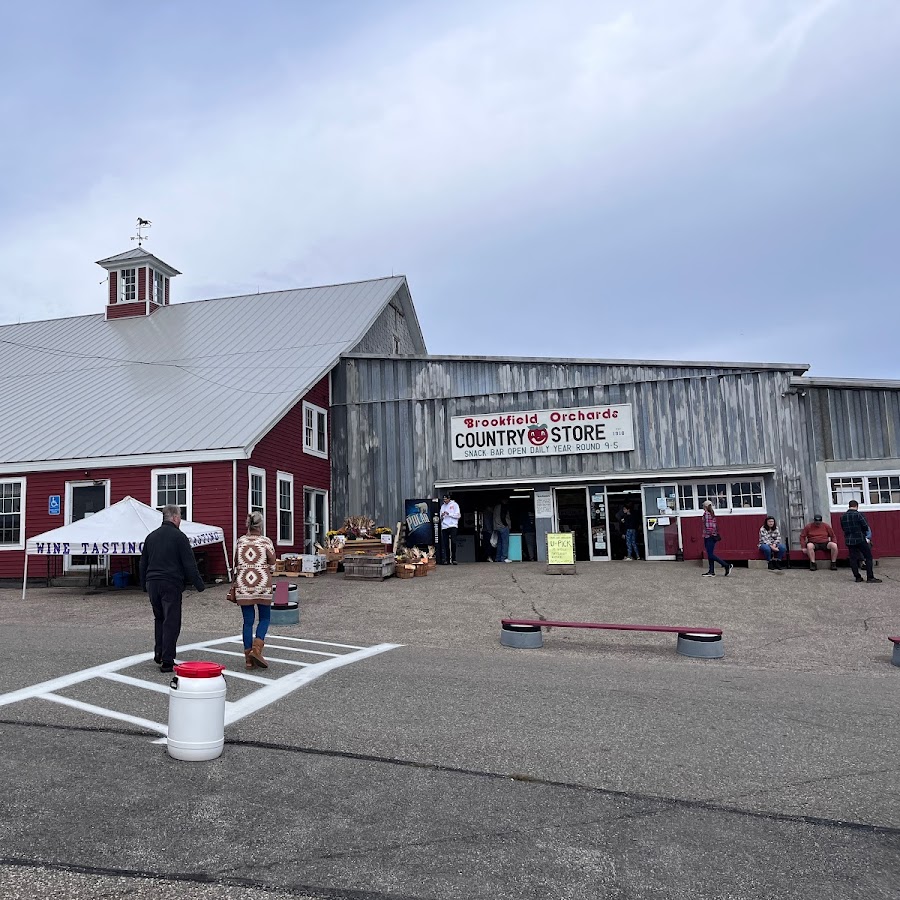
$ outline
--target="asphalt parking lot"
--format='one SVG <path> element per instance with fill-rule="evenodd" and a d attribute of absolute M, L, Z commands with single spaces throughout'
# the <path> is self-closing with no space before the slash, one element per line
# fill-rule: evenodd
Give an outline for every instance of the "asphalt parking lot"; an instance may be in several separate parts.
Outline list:
<path fill-rule="evenodd" d="M 492 898 L 895 898 L 900 896 L 900 803 L 896 724 L 900 669 L 890 665 L 888 634 L 900 633 L 900 563 L 885 561 L 878 569 L 883 585 L 856 585 L 848 572 L 737 570 L 729 578 L 701 579 L 699 567 L 684 562 L 581 565 L 577 576 L 547 576 L 538 564 L 443 567 L 427 578 L 369 583 L 328 576 L 300 581 L 302 624 L 271 629 L 285 639 L 365 647 L 399 645 L 332 670 L 228 726 L 224 754 L 213 762 L 175 762 L 151 729 L 89 711 L 113 708 L 149 722 L 165 722 L 166 694 L 96 677 L 59 690 L 74 706 L 32 697 L 0 705 L 4 791 L 0 821 L 0 900 L 16 897 L 295 898 Z M 0 590 L 0 696 L 151 650 L 152 621 L 145 595 L 135 592 L 34 588 L 24 603 L 13 588 Z M 722 627 L 726 658 L 696 661 L 675 654 L 675 635 L 551 630 L 541 650 L 512 650 L 498 645 L 502 616 Z M 182 644 L 223 640 L 239 632 L 239 619 L 222 586 L 186 595 Z M 147 660 L 129 665 L 127 676 L 164 685 L 169 681 Z M 229 700 L 244 697 L 254 686 L 229 678 Z M 219 661 L 238 670 L 243 661 L 222 655 Z"/>

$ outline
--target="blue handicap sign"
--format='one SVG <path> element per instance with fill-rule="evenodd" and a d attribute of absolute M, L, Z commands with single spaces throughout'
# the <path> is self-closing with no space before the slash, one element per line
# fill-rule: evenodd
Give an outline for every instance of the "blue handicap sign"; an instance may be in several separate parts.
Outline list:
<path fill-rule="evenodd" d="M 48 511 L 50 515 L 60 515 L 61 510 L 60 495 L 49 495 Z"/>

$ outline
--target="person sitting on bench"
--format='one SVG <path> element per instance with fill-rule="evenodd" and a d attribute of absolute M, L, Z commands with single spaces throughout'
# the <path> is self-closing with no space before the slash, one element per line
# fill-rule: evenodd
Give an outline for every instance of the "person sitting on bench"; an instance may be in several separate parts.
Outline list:
<path fill-rule="evenodd" d="M 813 522 L 807 524 L 801 532 L 800 537 L 800 547 L 808 554 L 811 572 L 817 570 L 815 555 L 816 551 L 829 552 L 831 559 L 830 570 L 837 570 L 837 564 L 838 548 L 833 530 L 829 524 L 823 522 L 823 515 L 815 514 Z"/>
<path fill-rule="evenodd" d="M 770 570 L 777 570 L 782 568 L 781 561 L 785 558 L 786 550 L 774 517 L 768 516 L 759 531 L 759 549 L 765 555 Z"/>

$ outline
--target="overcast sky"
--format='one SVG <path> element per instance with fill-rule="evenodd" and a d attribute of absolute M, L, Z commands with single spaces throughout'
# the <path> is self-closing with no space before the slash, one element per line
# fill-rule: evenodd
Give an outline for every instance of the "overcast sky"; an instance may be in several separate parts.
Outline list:
<path fill-rule="evenodd" d="M 97 259 L 128 249 L 137 215 L 154 221 L 147 248 L 183 272 L 172 285 L 174 302 L 402 274 L 408 277 L 427 343 L 434 353 L 808 362 L 814 375 L 900 378 L 900 88 L 900 4 L 894 0 L 573 0 L 451 3 L 290 0 L 137 3 L 34 0 L 5 6 L 0 46 L 0 323 L 102 311 L 105 300 Z"/>

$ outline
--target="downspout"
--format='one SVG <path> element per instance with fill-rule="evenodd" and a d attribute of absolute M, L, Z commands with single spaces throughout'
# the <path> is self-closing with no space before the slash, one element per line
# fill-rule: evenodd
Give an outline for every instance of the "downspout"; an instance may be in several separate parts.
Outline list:
<path fill-rule="evenodd" d="M 237 460 L 233 459 L 233 509 L 232 526 L 233 530 L 232 534 L 233 540 L 233 544 L 232 559 L 234 559 L 234 555 L 236 551 L 237 531 Z"/>

